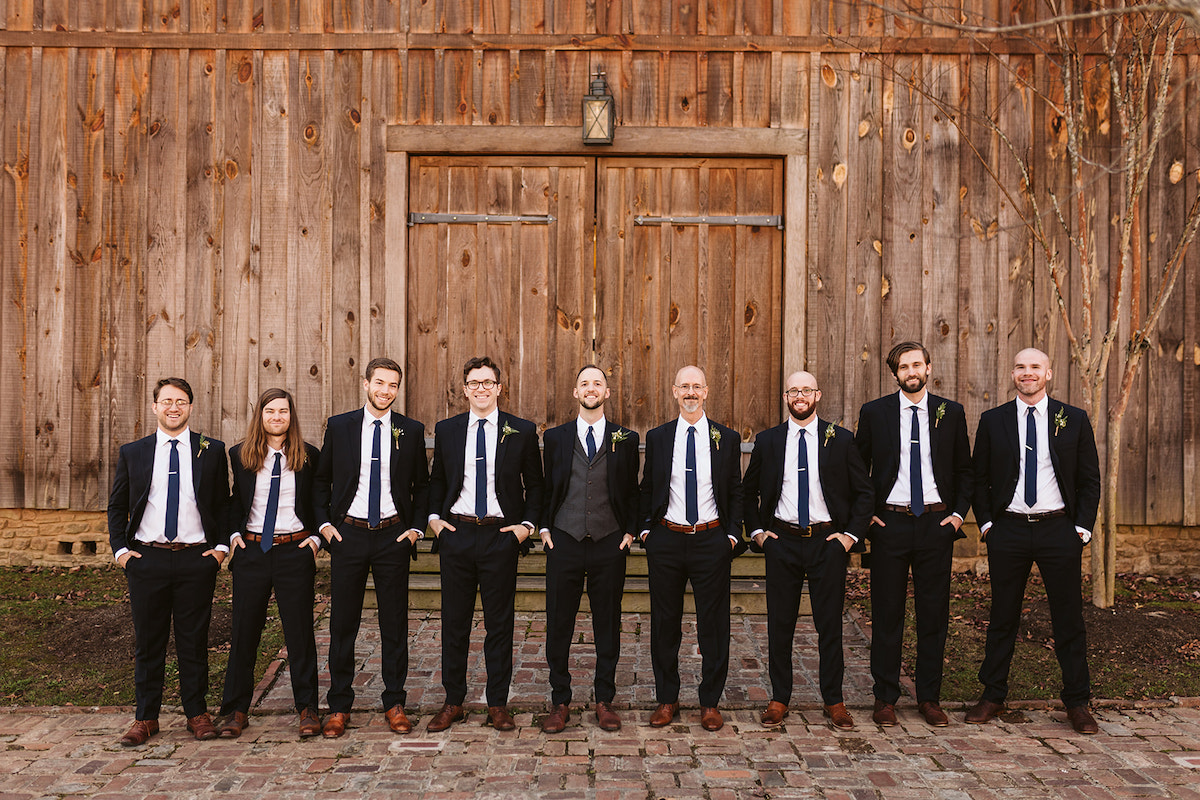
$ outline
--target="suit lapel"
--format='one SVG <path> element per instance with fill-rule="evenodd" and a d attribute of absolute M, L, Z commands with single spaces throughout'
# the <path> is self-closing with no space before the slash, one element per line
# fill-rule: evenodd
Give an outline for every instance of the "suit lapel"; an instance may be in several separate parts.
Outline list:
<path fill-rule="evenodd" d="M 1046 434 L 1048 438 L 1048 449 L 1050 454 L 1056 477 L 1061 473 L 1059 466 L 1059 457 L 1056 446 L 1057 438 L 1054 434 L 1054 416 L 1062 410 L 1065 404 L 1048 397 Z"/>
<path fill-rule="evenodd" d="M 350 449 L 349 453 L 350 457 L 346 467 L 357 472 L 361 463 L 362 451 L 362 427 L 366 409 L 360 408 L 350 413 L 346 427 L 343 433 L 349 443 Z"/>
<path fill-rule="evenodd" d="M 1017 402 L 1015 399 L 1002 406 L 1005 410 L 1001 415 L 1001 423 L 1008 451 L 1012 457 L 1012 467 L 1014 476 L 1019 469 L 1021 456 L 1020 449 L 1020 444 L 1017 426 Z"/>
<path fill-rule="evenodd" d="M 507 423 L 507 414 L 500 411 L 497 420 L 497 431 L 496 448 L 494 470 L 497 476 L 501 474 L 500 472 L 509 444 L 505 441 L 504 430 Z"/>
<path fill-rule="evenodd" d="M 937 409 L 943 401 L 939 398 L 931 394 L 927 393 L 928 403 L 928 422 L 930 441 L 930 454 L 931 464 L 938 464 L 938 456 L 941 440 L 937 416 Z"/>
<path fill-rule="evenodd" d="M 193 461 L 191 472 L 192 476 L 193 489 L 197 498 L 201 497 L 199 490 L 200 485 L 202 457 L 205 451 L 201 446 L 201 442 L 204 437 L 194 431 L 190 431 L 190 444 Z"/>

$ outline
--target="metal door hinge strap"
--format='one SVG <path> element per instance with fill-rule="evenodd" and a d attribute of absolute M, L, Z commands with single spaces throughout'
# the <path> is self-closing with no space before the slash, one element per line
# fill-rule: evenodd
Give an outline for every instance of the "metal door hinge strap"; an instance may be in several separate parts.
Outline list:
<path fill-rule="evenodd" d="M 733 225 L 767 227 L 774 227 L 783 230 L 782 217 L 777 215 L 702 216 L 686 216 L 650 217 L 639 215 L 634 218 L 635 225 Z"/>
<path fill-rule="evenodd" d="M 408 225 L 448 223 L 509 223 L 548 224 L 557 220 L 553 215 L 512 215 L 478 214 L 426 213 L 413 212 L 409 214 Z"/>

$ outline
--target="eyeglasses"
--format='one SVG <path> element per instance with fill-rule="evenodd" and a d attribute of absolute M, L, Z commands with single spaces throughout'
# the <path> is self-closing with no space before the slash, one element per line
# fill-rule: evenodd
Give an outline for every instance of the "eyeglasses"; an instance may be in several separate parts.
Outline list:
<path fill-rule="evenodd" d="M 674 387 L 685 392 L 697 392 L 707 387 L 703 384 L 678 384 Z"/>
<path fill-rule="evenodd" d="M 473 380 L 465 382 L 465 386 L 472 391 L 482 388 L 489 390 L 498 385 L 497 381 L 490 379 L 486 379 L 482 380 Z"/>
<path fill-rule="evenodd" d="M 819 389 L 807 387 L 803 388 L 790 388 L 785 391 L 785 395 L 790 399 L 794 399 L 798 396 L 810 397 L 819 391 Z"/>
<path fill-rule="evenodd" d="M 169 408 L 173 407 L 180 408 L 184 408 L 190 405 L 191 401 L 184 399 L 174 400 L 164 399 L 156 401 L 157 404 L 165 408 Z"/>

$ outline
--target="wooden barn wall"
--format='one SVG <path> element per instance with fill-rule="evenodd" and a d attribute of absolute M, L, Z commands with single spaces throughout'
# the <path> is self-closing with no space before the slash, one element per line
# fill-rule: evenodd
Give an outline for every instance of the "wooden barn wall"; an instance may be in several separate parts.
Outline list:
<path fill-rule="evenodd" d="M 0 255 L 0 507 L 99 509 L 104 506 L 117 446 L 151 430 L 148 390 L 158 376 L 183 373 L 198 392 L 192 427 L 233 442 L 240 438 L 259 389 L 282 384 L 297 393 L 306 436 L 319 440 L 325 416 L 361 403 L 360 368 L 373 353 L 403 354 L 406 254 L 387 251 L 406 212 L 387 203 L 403 196 L 404 167 L 386 154 L 387 126 L 576 126 L 591 71 L 607 71 L 623 127 L 789 128 L 808 131 L 809 152 L 788 166 L 786 206 L 804 217 L 784 234 L 806 247 L 782 279 L 785 303 L 804 308 L 802 329 L 783 331 L 822 382 L 824 414 L 852 423 L 860 403 L 894 388 L 882 358 L 893 342 L 918 337 L 933 351 L 935 390 L 964 401 L 970 418 L 1008 396 L 1011 353 L 1031 342 L 1053 353 L 1058 396 L 1081 402 L 1042 266 L 1012 208 L 963 139 L 983 133 L 966 112 L 950 120 L 939 104 L 990 110 L 1033 164 L 1040 191 L 1070 195 L 1059 126 L 1034 96 L 1053 87 L 1053 65 L 1028 42 L 999 43 L 980 56 L 959 35 L 885 16 L 871 3 L 806 0 L 598 0 L 594 3 L 545 0 L 0 0 Z M 1128 416 L 1121 501 L 1125 523 L 1198 524 L 1197 443 L 1200 384 L 1200 257 L 1195 250 L 1156 338 Z M 1148 189 L 1143 247 L 1158 256 L 1171 248 L 1200 164 L 1200 86 L 1192 80 L 1171 112 L 1159 171 Z M 1008 21 L 1024 3 L 965 0 L 951 11 L 957 17 Z M 1082 190 L 1099 220 L 1116 214 L 1116 180 Z M 1114 152 L 1100 90 L 1090 146 L 1099 159 Z M 981 148 L 1011 186 L 1018 176 L 994 140 Z M 1101 224 L 1097 244 L 1105 268 L 1116 238 Z M 1200 69 L 1195 55 L 1179 62 L 1178 84 Z"/>

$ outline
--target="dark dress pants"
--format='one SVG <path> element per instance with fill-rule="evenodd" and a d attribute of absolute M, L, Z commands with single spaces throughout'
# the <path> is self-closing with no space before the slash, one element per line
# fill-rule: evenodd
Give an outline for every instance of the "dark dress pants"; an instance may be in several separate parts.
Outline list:
<path fill-rule="evenodd" d="M 294 542 L 276 545 L 264 554 L 258 542 L 247 541 L 244 547 L 232 551 L 230 570 L 233 578 L 231 649 L 226 672 L 221 714 L 226 715 L 236 711 L 248 713 L 254 690 L 254 671 L 271 595 L 274 591 L 285 640 L 294 701 L 298 710 L 309 709 L 316 710 L 318 706 L 317 658 L 313 623 L 315 559 L 310 547 Z"/>
<path fill-rule="evenodd" d="M 678 654 L 682 638 L 681 629 L 686 585 L 690 580 L 696 609 L 697 638 L 702 660 L 699 700 L 702 707 L 717 707 L 725 687 L 729 664 L 731 543 L 721 526 L 693 534 L 676 532 L 659 524 L 652 528 L 645 540 L 651 605 L 651 655 L 658 703 L 677 703 L 679 698 L 680 682 Z"/>
<path fill-rule="evenodd" d="M 768 637 L 769 671 L 772 687 L 772 699 L 785 704 L 790 702 L 793 686 L 793 641 L 804 582 L 807 577 L 814 624 L 818 637 L 820 693 L 825 706 L 843 702 L 842 688 L 844 673 L 842 622 L 848 553 L 838 540 L 826 541 L 824 535 L 802 537 L 781 533 L 776 539 L 767 538 L 763 548 L 766 560 L 766 593 L 768 613 Z"/>
<path fill-rule="evenodd" d="M 917 651 L 915 677 L 917 702 L 940 701 L 945 646 L 948 633 L 950 581 L 955 531 L 952 525 L 940 525 L 947 512 L 926 513 L 918 517 L 886 510 L 880 514 L 886 526 L 873 528 L 870 563 L 872 623 L 871 664 L 875 698 L 894 705 L 901 696 L 900 675 L 908 580 L 911 569 L 914 598 L 915 628 Z"/>
<path fill-rule="evenodd" d="M 133 550 L 142 557 L 128 559 L 125 570 L 129 589 L 135 634 L 135 670 L 136 720 L 158 720 L 161 708 L 168 641 L 173 623 L 179 678 L 181 706 L 188 718 L 207 712 L 208 670 L 208 636 L 216 576 L 220 566 L 214 557 L 202 555 L 208 544 L 173 551 L 134 544 Z"/>
<path fill-rule="evenodd" d="M 614 533 L 598 541 L 587 538 L 579 542 L 569 534 L 556 529 L 552 536 L 554 547 L 546 550 L 546 576 L 547 610 L 546 657 L 549 666 L 552 704 L 569 704 L 572 700 L 569 652 L 585 581 L 590 606 L 596 655 L 594 690 L 596 702 L 611 703 L 615 696 L 615 673 L 620 651 L 621 603 L 625 579 L 626 551 L 620 548 L 622 533 Z"/>
<path fill-rule="evenodd" d="M 448 705 L 463 705 L 467 692 L 466 676 L 471 632 L 477 590 L 482 604 L 485 630 L 484 653 L 487 676 L 486 698 L 489 706 L 507 706 L 513 669 L 514 609 L 519 543 L 514 533 L 500 530 L 501 525 L 479 525 L 456 520 L 454 530 L 443 530 L 439 537 L 440 578 L 442 611 L 442 681 Z"/>
<path fill-rule="evenodd" d="M 1019 627 L 1027 580 L 1033 563 L 1037 564 L 1044 583 L 1051 615 L 1056 654 L 1063 675 L 1062 701 L 1067 708 L 1086 705 L 1091 696 L 1089 672 L 1086 655 L 1086 634 L 1082 611 L 1081 553 L 1083 545 L 1071 521 L 1065 516 L 1032 523 L 1000 516 L 989 530 L 985 541 L 988 551 L 992 603 L 984 657 L 978 676 L 984 687 L 982 698 L 997 703 L 1004 701 L 1008 693 L 1008 676 Z"/>
<path fill-rule="evenodd" d="M 336 526 L 343 540 L 330 542 L 331 564 L 331 599 L 329 660 L 330 686 L 327 697 L 330 712 L 350 713 L 354 702 L 355 643 L 360 624 L 365 589 L 368 572 L 374 577 L 381 642 L 383 690 L 382 699 L 384 710 L 404 704 L 406 698 L 405 685 L 408 665 L 408 586 L 411 545 L 408 539 L 397 542 L 404 529 L 400 524 L 373 531 L 343 523 Z"/>

